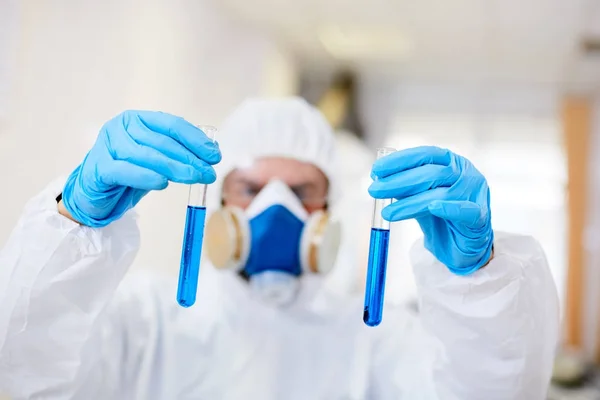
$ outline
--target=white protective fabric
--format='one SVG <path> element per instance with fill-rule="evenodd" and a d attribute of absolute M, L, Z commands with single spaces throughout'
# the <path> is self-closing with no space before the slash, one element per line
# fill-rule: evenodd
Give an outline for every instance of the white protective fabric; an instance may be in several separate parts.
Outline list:
<path fill-rule="evenodd" d="M 220 194 L 222 179 L 235 168 L 251 165 L 254 160 L 266 156 L 291 158 L 311 163 L 317 166 L 329 179 L 334 197 L 336 193 L 336 164 L 335 139 L 332 129 L 319 111 L 307 103 L 304 99 L 297 97 L 279 99 L 259 98 L 245 100 L 224 122 L 219 130 L 217 138 L 224 158 L 215 168 L 219 179 L 210 189 L 211 203 L 218 199 L 214 197 Z"/>
<path fill-rule="evenodd" d="M 335 267 L 329 274 L 327 278 L 329 286 L 346 292 L 363 293 L 365 286 L 365 281 L 373 204 L 373 200 L 368 193 L 368 188 L 371 182 L 370 175 L 371 167 L 376 158 L 376 149 L 370 149 L 359 139 L 350 132 L 342 130 L 335 133 L 335 144 L 338 160 L 339 172 L 336 176 L 337 184 L 343 196 L 339 196 L 332 209 L 333 218 L 341 222 L 342 234 L 341 248 Z"/>
<path fill-rule="evenodd" d="M 0 256 L 0 385 L 17 399 L 124 399 L 129 400 L 182 399 L 359 399 L 528 400 L 545 398 L 558 330 L 557 293 L 542 250 L 533 238 L 497 233 L 494 258 L 485 268 L 467 277 L 454 276 L 417 242 L 411 253 L 422 312 L 418 318 L 400 309 L 385 307 L 383 324 L 374 329 L 362 324 L 362 299 L 330 294 L 309 275 L 294 305 L 284 311 L 269 307 L 251 296 L 248 285 L 232 274 L 216 274 L 213 280 L 201 280 L 196 305 L 186 310 L 175 302 L 176 282 L 131 275 L 120 284 L 138 249 L 139 235 L 133 212 L 106 228 L 96 229 L 78 226 L 57 213 L 55 198 L 63 186 L 59 181 L 31 201 Z"/>

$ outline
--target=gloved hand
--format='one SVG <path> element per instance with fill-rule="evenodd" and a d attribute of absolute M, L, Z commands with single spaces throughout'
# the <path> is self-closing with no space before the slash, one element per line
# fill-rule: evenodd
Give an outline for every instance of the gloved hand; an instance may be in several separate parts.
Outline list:
<path fill-rule="evenodd" d="M 494 237 L 491 225 L 489 189 L 485 178 L 468 160 L 445 149 L 434 147 L 418 147 L 393 153 L 376 161 L 372 169 L 372 176 L 374 180 L 369 189 L 370 195 L 377 199 L 393 198 L 397 200 L 382 210 L 382 217 L 389 221 L 399 221 L 414 218 L 418 221 L 425 237 L 425 247 L 454 273 L 460 275 L 472 273 L 487 263 L 491 256 Z"/>
<path fill-rule="evenodd" d="M 74 219 L 84 225 L 92 227 L 102 227 L 121 217 L 126 211 L 133 207 L 151 190 L 161 190 L 166 188 L 169 181 L 188 184 L 197 183 L 213 183 L 217 177 L 211 165 L 221 161 L 221 154 L 217 144 L 212 142 L 201 130 L 179 117 L 160 112 L 144 111 L 125 111 L 104 124 L 94 145 L 81 164 L 72 173 L 68 179 L 62 195 L 63 204 Z"/>

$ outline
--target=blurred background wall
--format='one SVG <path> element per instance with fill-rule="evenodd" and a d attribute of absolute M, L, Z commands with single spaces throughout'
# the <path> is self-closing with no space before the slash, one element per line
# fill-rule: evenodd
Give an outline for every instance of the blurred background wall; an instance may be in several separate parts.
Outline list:
<path fill-rule="evenodd" d="M 600 147 L 600 4 L 592 0 L 498 0 L 416 1 L 352 0 L 172 0 L 79 1 L 1 0 L 0 5 L 0 176 L 1 180 L 0 243 L 5 242 L 25 202 L 51 180 L 69 173 L 85 155 L 102 123 L 126 108 L 158 109 L 180 115 L 193 122 L 217 125 L 244 97 L 301 94 L 322 109 L 338 133 L 345 198 L 336 212 L 345 220 L 347 252 L 333 278 L 349 290 L 362 291 L 371 202 L 365 191 L 375 147 L 385 145 L 401 148 L 423 144 L 445 146 L 469 157 L 490 180 L 494 226 L 498 229 L 534 234 L 545 248 L 564 308 L 565 343 L 583 351 L 589 359 L 597 358 L 600 308 L 600 167 L 595 153 Z M 174 274 L 178 269 L 187 188 L 173 184 L 168 190 L 148 196 L 138 207 L 143 240 L 136 266 Z M 421 232 L 413 222 L 394 225 L 387 295 L 396 302 L 412 302 L 415 294 L 407 256 L 408 248 Z"/>

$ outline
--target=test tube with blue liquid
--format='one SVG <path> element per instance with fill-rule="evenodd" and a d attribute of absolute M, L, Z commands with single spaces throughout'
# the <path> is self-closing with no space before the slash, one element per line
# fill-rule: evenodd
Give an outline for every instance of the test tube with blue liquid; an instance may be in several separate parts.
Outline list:
<path fill-rule="evenodd" d="M 390 222 L 383 219 L 381 212 L 387 205 L 391 204 L 392 199 L 375 199 L 373 211 L 367 274 L 363 318 L 365 324 L 372 327 L 379 325 L 382 320 L 387 263 L 390 228 Z M 377 149 L 377 159 L 384 157 L 396 151 L 392 148 L 386 147 Z"/>
<path fill-rule="evenodd" d="M 189 194 L 186 217 L 179 276 L 177 296 L 177 302 L 183 307 L 190 307 L 195 303 L 196 299 L 199 274 L 204 232 L 206 213 L 206 194 L 208 185 L 204 184 L 192 184 L 189 188 Z M 203 131 L 206 136 L 214 142 L 217 129 L 212 126 L 197 126 Z"/>

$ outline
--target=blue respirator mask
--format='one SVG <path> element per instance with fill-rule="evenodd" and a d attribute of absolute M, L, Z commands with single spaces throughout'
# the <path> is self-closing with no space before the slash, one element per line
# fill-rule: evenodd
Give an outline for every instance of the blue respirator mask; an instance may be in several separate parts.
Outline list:
<path fill-rule="evenodd" d="M 278 305 L 289 304 L 295 297 L 299 286 L 299 277 L 304 273 L 321 274 L 329 273 L 335 262 L 340 242 L 340 225 L 330 220 L 328 213 L 324 211 L 317 211 L 310 214 L 305 210 L 301 202 L 286 184 L 278 180 L 273 180 L 260 191 L 246 210 L 235 207 L 225 207 L 211 215 L 206 225 L 205 245 L 208 257 L 217 269 L 232 269 L 243 272 L 248 278 L 251 287 L 261 298 Z"/>

